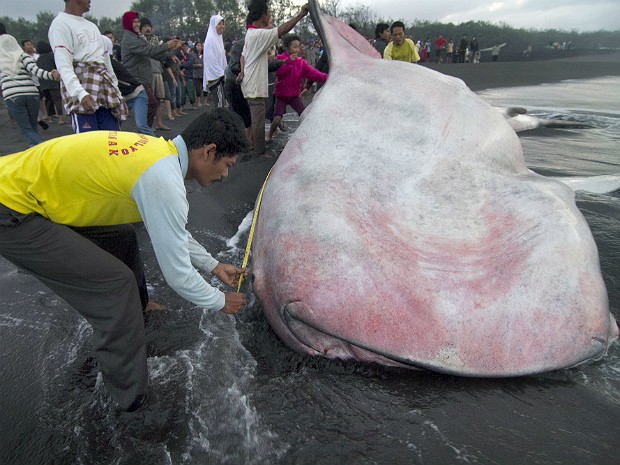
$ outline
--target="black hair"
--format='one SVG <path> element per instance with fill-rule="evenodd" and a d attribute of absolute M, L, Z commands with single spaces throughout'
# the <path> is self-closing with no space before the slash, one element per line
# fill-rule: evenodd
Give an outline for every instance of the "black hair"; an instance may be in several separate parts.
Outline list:
<path fill-rule="evenodd" d="M 205 112 L 195 119 L 181 134 L 188 150 L 200 148 L 210 144 L 216 144 L 216 160 L 222 158 L 222 156 L 234 156 L 240 153 L 248 151 L 250 146 L 244 124 L 240 116 L 232 110 L 225 108 L 215 108 L 215 109 Z"/>
<path fill-rule="evenodd" d="M 0 35 L 6 34 L 7 33 L 6 26 L 5 27 L 4 23 L 0 22 Z"/>
<path fill-rule="evenodd" d="M 385 30 L 390 28 L 389 24 L 385 23 L 378 23 L 376 26 L 375 30 L 375 34 L 376 38 L 379 38 L 380 36 Z"/>
<path fill-rule="evenodd" d="M 282 38 L 283 46 L 286 48 L 288 48 L 292 42 L 296 40 L 300 42 L 302 42 L 301 41 L 300 37 L 294 34 L 287 34 Z"/>
<path fill-rule="evenodd" d="M 268 0 L 252 0 L 248 6 L 248 12 L 249 10 L 248 18 L 249 24 L 261 18 L 264 14 L 268 12 Z"/>
<path fill-rule="evenodd" d="M 141 30 L 144 26 L 148 25 L 152 27 L 152 23 L 151 23 L 150 19 L 146 18 L 141 18 L 140 23 L 140 28 Z"/>
<path fill-rule="evenodd" d="M 357 31 L 358 29 L 357 25 L 354 23 L 349 23 L 349 25 L 348 23 L 349 27 Z"/>
<path fill-rule="evenodd" d="M 21 44 L 22 48 L 27 42 L 31 42 L 31 43 L 33 42 L 29 39 L 23 39 L 21 42 Z"/>
<path fill-rule="evenodd" d="M 37 43 L 36 47 L 37 53 L 42 54 L 47 53 L 51 53 L 52 49 L 50 45 L 47 41 L 42 40 Z"/>
<path fill-rule="evenodd" d="M 393 22 L 390 28 L 390 32 L 393 33 L 394 28 L 399 27 L 403 29 L 403 31 L 405 30 L 405 26 L 403 22 L 401 21 L 396 21 L 394 22 Z"/>

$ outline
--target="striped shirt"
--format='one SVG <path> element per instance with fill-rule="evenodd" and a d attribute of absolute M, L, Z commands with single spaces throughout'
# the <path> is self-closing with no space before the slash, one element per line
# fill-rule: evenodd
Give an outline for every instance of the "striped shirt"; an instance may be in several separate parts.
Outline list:
<path fill-rule="evenodd" d="M 32 57 L 23 52 L 20 59 L 22 64 L 20 71 L 17 75 L 10 76 L 0 71 L 0 80 L 2 91 L 2 95 L 5 100 L 15 98 L 20 96 L 39 95 L 39 91 L 33 80 L 33 75 L 40 79 L 54 80 L 51 72 L 46 71 L 38 67 Z"/>

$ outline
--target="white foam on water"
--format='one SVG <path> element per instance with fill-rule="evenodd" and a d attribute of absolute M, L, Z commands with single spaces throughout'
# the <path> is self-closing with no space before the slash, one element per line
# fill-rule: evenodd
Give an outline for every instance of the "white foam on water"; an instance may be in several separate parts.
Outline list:
<path fill-rule="evenodd" d="M 610 350 L 606 357 L 601 361 L 590 366 L 586 366 L 582 368 L 582 378 L 579 382 L 590 389 L 594 390 L 597 394 L 603 396 L 607 402 L 620 406 L 620 350 L 619 343 L 617 342 L 611 346 Z"/>
<path fill-rule="evenodd" d="M 37 320 L 33 321 L 23 318 L 15 317 L 8 315 L 0 314 L 0 327 L 20 328 L 38 329 L 49 330 L 51 325 L 47 322 L 42 322 Z"/>
<path fill-rule="evenodd" d="M 444 444 L 446 446 L 453 451 L 455 455 L 455 459 L 461 462 L 468 463 L 479 463 L 479 458 L 475 455 L 467 451 L 467 447 L 463 445 L 457 445 L 452 442 L 440 429 L 434 422 L 430 420 L 425 420 L 424 425 L 430 428 Z"/>
<path fill-rule="evenodd" d="M 550 83 L 528 86 L 489 89 L 477 92 L 484 100 L 496 106 L 516 106 L 525 107 L 530 111 L 534 109 L 544 109 L 548 111 L 555 111 L 564 113 L 575 110 L 580 112 L 597 113 L 603 111 L 608 114 L 620 116 L 620 78 L 612 76 L 598 78 L 578 80 L 568 80 L 557 83 Z M 570 101 L 566 100 L 566 95 L 570 95 Z M 603 91 L 605 98 L 600 98 Z M 496 102 L 503 102 L 500 105 Z"/>
<path fill-rule="evenodd" d="M 202 460 L 218 463 L 268 463 L 269 459 L 283 454 L 287 448 L 280 445 L 277 437 L 262 423 L 251 401 L 256 362 L 240 341 L 235 318 L 223 317 L 217 312 L 203 310 L 200 326 L 205 338 L 196 350 L 183 352 L 180 357 L 186 366 L 185 381 L 186 395 L 185 406 L 190 434 L 182 456 L 184 461 L 195 463 Z"/>
<path fill-rule="evenodd" d="M 231 249 L 238 248 L 241 238 L 250 230 L 254 214 L 254 210 L 251 210 L 245 217 L 242 221 L 238 228 L 237 233 L 232 237 L 226 241 L 226 245 Z"/>

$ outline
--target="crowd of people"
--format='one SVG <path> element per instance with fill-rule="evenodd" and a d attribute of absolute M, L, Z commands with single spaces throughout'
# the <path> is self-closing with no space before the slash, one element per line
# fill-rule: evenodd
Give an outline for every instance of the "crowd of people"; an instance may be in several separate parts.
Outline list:
<path fill-rule="evenodd" d="M 133 114 L 138 132 L 150 136 L 169 129 L 164 118 L 172 121 L 204 106 L 233 108 L 244 120 L 253 149 L 259 155 L 268 156 L 263 135 L 258 136 L 265 122 L 265 115 L 273 122 L 276 105 L 275 87 L 281 94 L 283 86 L 288 86 L 287 95 L 278 96 L 280 114 L 283 97 L 299 113 L 304 110 L 299 95 L 290 95 L 295 81 L 304 81 L 314 69 L 301 57 L 309 54 L 298 36 L 293 42 L 296 48 L 285 50 L 282 38 L 309 12 L 305 6 L 298 15 L 282 25 L 274 28 L 252 16 L 256 7 L 249 6 L 248 36 L 231 44 L 223 41 L 225 18 L 217 14 L 211 17 L 204 42 L 177 37 L 162 39 L 155 34 L 152 22 L 135 11 L 128 11 L 122 17 L 122 36 L 117 38 L 112 31 L 100 32 L 97 26 L 83 16 L 91 7 L 84 2 L 66 0 L 64 10 L 57 15 L 49 26 L 48 41 L 40 41 L 35 48 L 30 40 L 23 40 L 21 47 L 4 45 L 12 38 L 2 26 L 3 45 L 0 52 L 5 59 L 0 63 L 3 93 L 9 114 L 31 146 L 42 142 L 37 128 L 47 129 L 55 117 L 60 125 L 69 117 L 74 133 L 94 130 L 119 130 L 123 121 Z M 271 138 L 277 129 L 286 130 L 279 114 L 269 134 Z M 24 70 L 13 73 L 9 66 L 16 56 Z M 18 80 L 22 89 L 18 100 L 11 89 Z M 319 73 L 311 76 L 324 83 L 326 75 Z M 286 61 L 296 65 L 277 71 Z M 256 47 L 254 37 L 260 37 L 265 43 Z M 78 40 L 79 33 L 91 40 Z"/>
<path fill-rule="evenodd" d="M 245 37 L 230 43 L 224 43 L 225 18 L 217 14 L 211 17 L 204 42 L 177 37 L 162 39 L 154 33 L 152 21 L 133 11 L 126 12 L 122 18 L 123 37 L 117 38 L 112 31 L 104 31 L 101 40 L 80 43 L 72 50 L 71 45 L 76 36 L 74 31 L 82 28 L 91 37 L 102 35 L 97 26 L 82 16 L 90 6 L 69 0 L 64 11 L 56 16 L 49 28 L 49 41 L 40 41 L 35 48 L 31 40 L 23 39 L 19 49 L 13 45 L 12 52 L 5 44 L 0 52 L 9 63 L 12 56 L 30 57 L 20 75 L 22 90 L 17 100 L 7 88 L 13 87 L 16 80 L 0 68 L 5 98 L 10 116 L 17 124 L 30 146 L 40 142 L 39 128 L 45 129 L 55 120 L 63 125 L 68 115 L 75 133 L 96 129 L 118 128 L 132 112 L 138 132 L 148 135 L 169 130 L 165 120 L 172 121 L 204 106 L 229 106 L 241 116 L 247 129 L 253 149 L 260 155 L 269 156 L 261 134 L 266 120 L 273 122 L 267 136 L 270 141 L 276 131 L 287 129 L 281 121 L 282 105 L 282 76 L 289 67 L 277 71 L 280 65 L 289 61 L 298 63 L 294 68 L 299 71 L 304 63 L 303 73 L 293 79 L 299 80 L 300 94 L 318 89 L 325 80 L 328 69 L 327 57 L 319 40 L 297 38 L 298 48 L 291 54 L 284 36 L 300 18 L 275 28 L 259 23 L 259 28 L 248 22 L 248 37 L 267 35 L 254 30 L 273 29 L 280 32 L 264 47 L 258 47 L 259 53 L 252 47 L 245 47 Z M 414 40 L 403 22 L 397 21 L 390 25 L 382 22 L 376 26 L 374 39 L 368 40 L 382 58 L 417 63 L 478 63 L 482 51 L 491 51 L 492 61 L 497 61 L 503 44 L 481 49 L 475 35 L 470 40 L 465 33 L 458 42 L 440 35 L 433 41 L 430 37 Z M 284 108 L 288 105 L 298 112 L 303 111 L 300 95 L 287 95 L 299 86 L 289 83 Z M 263 76 L 267 70 L 267 91 L 262 82 L 255 88 L 256 80 L 255 67 L 258 63 L 258 75 Z M 243 57 L 250 57 L 248 63 L 249 77 L 241 65 Z M 253 53 L 267 58 L 257 61 Z M 96 67 L 78 65 L 96 62 Z M 34 101 L 37 96 L 39 101 L 36 110 Z"/>
<path fill-rule="evenodd" d="M 441 63 L 480 63 L 480 52 L 493 49 L 480 49 L 479 43 L 475 35 L 470 40 L 465 33 L 457 44 L 452 37 L 446 40 L 441 33 L 433 42 L 430 37 L 414 41 L 411 35 L 406 34 L 404 22 L 396 21 L 390 25 L 386 23 L 378 23 L 375 30 L 375 37 L 371 44 L 383 58 L 418 63 L 432 62 Z M 497 61 L 498 52 L 493 51 L 493 61 Z"/>
<path fill-rule="evenodd" d="M 243 118 L 253 148 L 259 155 L 268 156 L 262 133 L 265 120 L 273 122 L 267 136 L 269 142 L 277 130 L 286 130 L 280 115 L 288 105 L 299 113 L 303 110 L 302 93 L 315 90 L 326 80 L 328 71 L 327 57 L 319 40 L 296 38 L 297 48 L 286 51 L 291 41 L 284 37 L 303 15 L 277 27 L 248 20 L 248 37 L 268 36 L 261 30 L 274 29 L 264 47 L 247 46 L 245 37 L 230 43 L 224 43 L 225 18 L 217 14 L 211 17 L 204 42 L 177 37 L 162 39 L 154 33 L 152 21 L 131 10 L 122 16 L 123 37 L 117 38 L 112 31 L 104 31 L 101 39 L 79 42 L 72 48 L 76 30 L 84 30 L 90 38 L 102 35 L 97 26 L 83 17 L 90 5 L 67 0 L 65 11 L 58 14 L 49 26 L 48 41 L 40 41 L 35 48 L 30 40 L 23 39 L 20 48 L 3 45 L 1 53 L 7 63 L 15 56 L 23 56 L 19 100 L 7 89 L 14 87 L 16 80 L 1 69 L 5 66 L 0 62 L 4 98 L 11 117 L 17 124 L 30 146 L 40 142 L 39 127 L 45 129 L 55 120 L 62 125 L 68 115 L 75 133 L 89 130 L 118 128 L 131 112 L 139 132 L 150 136 L 169 129 L 165 120 L 172 121 L 204 106 L 229 106 Z M 382 22 L 376 26 L 374 39 L 368 40 L 382 58 L 417 63 L 478 63 L 482 51 L 491 51 L 492 61 L 497 61 L 502 44 L 481 50 L 475 35 L 470 40 L 466 34 L 457 42 L 440 34 L 433 42 L 430 37 L 414 40 L 403 22 L 397 21 L 390 25 Z M 279 67 L 288 61 L 296 63 L 294 77 L 288 75 L 289 66 Z M 255 78 L 266 74 L 267 88 Z M 282 84 L 284 72 L 289 83 Z M 290 95 L 298 86 L 301 92 Z M 34 99 L 39 98 L 36 110 Z"/>

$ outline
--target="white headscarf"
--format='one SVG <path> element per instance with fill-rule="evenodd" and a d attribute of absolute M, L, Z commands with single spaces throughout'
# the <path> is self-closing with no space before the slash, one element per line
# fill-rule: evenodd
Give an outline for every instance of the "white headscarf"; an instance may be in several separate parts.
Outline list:
<path fill-rule="evenodd" d="M 14 37 L 8 34 L 2 34 L 0 37 L 0 70 L 6 75 L 12 77 L 18 75 L 23 66 L 21 58 L 24 53 L 23 50 Z"/>
<path fill-rule="evenodd" d="M 203 53 L 204 65 L 204 85 L 208 82 L 222 77 L 227 66 L 226 55 L 224 45 L 223 36 L 217 33 L 216 28 L 220 21 L 224 19 L 221 15 L 217 14 L 211 17 L 209 26 L 204 43 Z"/>

